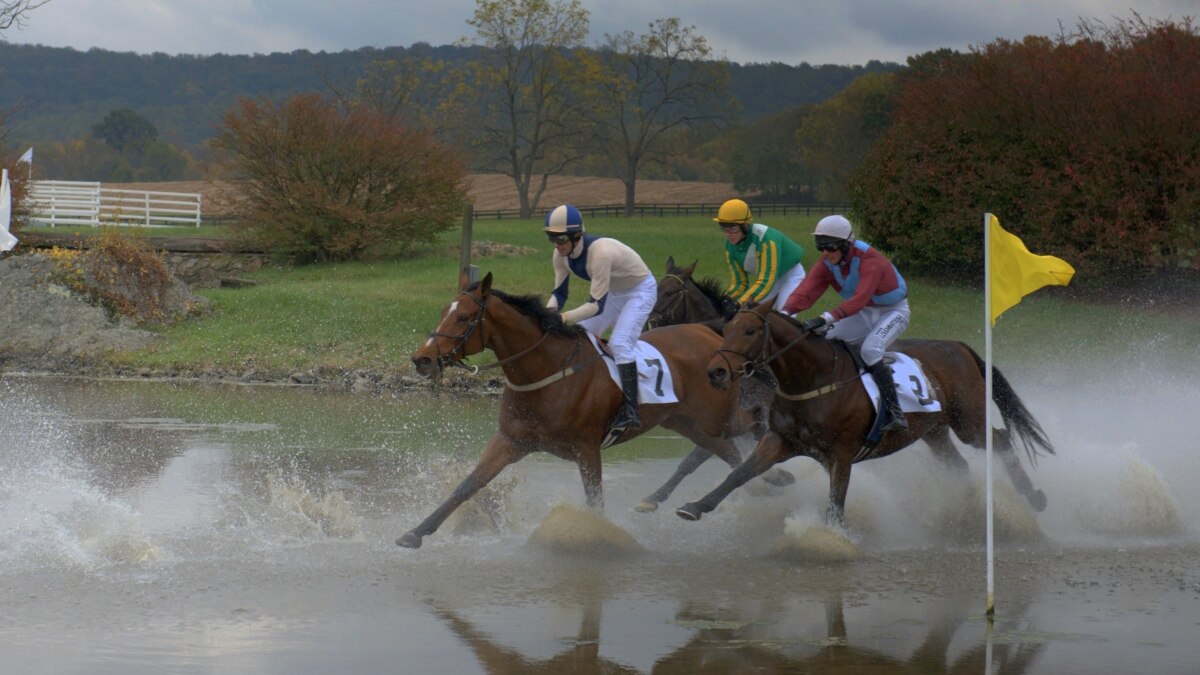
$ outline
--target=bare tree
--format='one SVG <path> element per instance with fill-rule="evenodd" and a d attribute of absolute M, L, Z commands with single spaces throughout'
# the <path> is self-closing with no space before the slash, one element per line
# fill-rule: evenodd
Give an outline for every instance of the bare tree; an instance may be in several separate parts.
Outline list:
<path fill-rule="evenodd" d="M 478 128 L 474 145 L 478 163 L 512 176 L 519 198 L 522 217 L 529 217 L 536 208 L 549 176 L 561 172 L 566 165 L 582 157 L 580 121 L 587 81 L 578 53 L 588 32 L 588 13 L 577 0 L 478 0 L 474 16 L 467 23 L 477 29 L 477 43 L 490 49 L 483 60 L 475 63 L 475 88 L 461 90 L 458 98 L 477 110 Z"/>
<path fill-rule="evenodd" d="M 606 35 L 607 45 L 598 55 L 605 76 L 596 84 L 597 100 L 587 108 L 593 150 L 605 156 L 625 187 L 625 215 L 632 215 L 636 197 L 636 184 L 639 173 L 648 162 L 664 162 L 672 154 L 671 133 L 683 128 L 721 121 L 730 107 L 728 96 L 729 71 L 727 62 L 707 60 L 711 53 L 706 37 L 696 34 L 693 26 L 683 26 L 677 17 L 652 21 L 648 33 L 636 37 L 629 30 L 615 36 Z"/>
<path fill-rule="evenodd" d="M 51 0 L 16 0 L 14 1 L 6 1 L 0 2 L 0 30 L 6 30 L 14 26 L 21 27 L 25 25 L 26 14 L 30 11 L 39 7 L 49 2 Z"/>

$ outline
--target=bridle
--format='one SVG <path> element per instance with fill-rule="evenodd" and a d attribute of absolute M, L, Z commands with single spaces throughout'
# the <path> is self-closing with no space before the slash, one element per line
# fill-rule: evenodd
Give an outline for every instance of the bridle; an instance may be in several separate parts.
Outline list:
<path fill-rule="evenodd" d="M 529 347 L 513 355 L 482 366 L 468 366 L 461 361 L 466 357 L 466 344 L 476 330 L 480 329 L 480 339 L 482 340 L 482 327 L 486 317 L 486 306 L 490 295 L 486 294 L 478 301 L 465 290 L 460 292 L 460 296 L 466 296 L 479 305 L 479 310 L 475 318 L 460 336 L 436 331 L 430 333 L 431 338 L 448 338 L 456 341 L 452 349 L 444 353 L 438 348 L 437 362 L 440 367 L 455 366 L 466 370 L 473 375 L 483 371 L 502 367 L 512 363 L 534 351 L 549 337 L 550 333 L 543 329 L 540 338 Z M 598 352 L 591 358 L 575 364 L 584 340 L 575 340 L 573 351 L 565 358 L 561 369 L 538 381 L 528 384 L 514 384 L 505 377 L 505 383 L 508 388 L 520 392 L 535 391 L 566 377 L 581 371 L 602 355 Z"/>
<path fill-rule="evenodd" d="M 441 368 L 452 366 L 462 368 L 474 375 L 482 371 L 501 367 L 513 362 L 531 352 L 543 343 L 550 334 L 543 331 L 541 338 L 528 348 L 516 354 L 496 362 L 482 366 L 468 366 L 461 361 L 468 356 L 465 352 L 467 342 L 478 328 L 482 339 L 482 329 L 486 316 L 487 302 L 491 295 L 483 295 L 482 299 L 477 299 L 464 290 L 460 292 L 460 296 L 466 296 L 478 305 L 479 309 L 474 319 L 467 327 L 461 335 L 455 335 L 434 330 L 429 334 L 430 338 L 444 338 L 455 340 L 453 348 L 443 354 L 435 339 L 434 344 L 438 352 L 436 361 Z"/>
<path fill-rule="evenodd" d="M 680 284 L 680 290 L 670 295 L 671 301 L 661 311 L 656 309 L 651 314 L 647 321 L 647 328 L 652 329 L 658 327 L 660 321 L 665 317 L 674 317 L 676 308 L 683 302 L 685 313 L 681 320 L 672 323 L 681 323 L 687 321 L 686 313 L 687 291 L 686 279 L 678 275 L 669 273 L 664 275 L 663 280 L 672 279 L 676 281 Z"/>
<path fill-rule="evenodd" d="M 768 367 L 770 363 L 777 359 L 807 337 L 810 331 L 802 331 L 800 336 L 772 353 L 768 354 L 772 341 L 769 314 L 760 315 L 752 309 L 738 309 L 739 314 L 744 312 L 753 314 L 761 320 L 763 339 L 756 358 L 745 353 L 723 347 L 717 351 L 724 361 L 733 381 L 742 376 L 750 376 L 759 369 Z M 789 394 L 777 386 L 776 395 L 789 400 L 803 401 L 832 392 L 845 383 L 857 379 L 858 375 L 855 375 L 841 382 L 835 382 L 802 394 Z M 822 340 L 828 343 L 833 352 L 833 362 L 830 374 L 831 381 L 838 365 L 838 351 L 832 342 Z M 744 359 L 740 369 L 734 369 L 727 354 L 731 354 Z"/>

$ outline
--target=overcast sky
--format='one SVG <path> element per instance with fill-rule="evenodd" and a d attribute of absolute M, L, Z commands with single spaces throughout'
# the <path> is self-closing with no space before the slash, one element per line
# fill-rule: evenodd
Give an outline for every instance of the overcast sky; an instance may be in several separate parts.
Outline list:
<path fill-rule="evenodd" d="M 604 34 L 630 30 L 640 34 L 654 18 L 677 17 L 706 37 L 717 54 L 738 63 L 767 62 L 860 65 L 872 60 L 904 62 L 908 56 L 944 47 L 962 51 L 1002 38 L 1058 34 L 1061 24 L 1072 29 L 1081 17 L 1108 21 L 1131 18 L 1132 0 L 893 0 L 582 0 L 591 17 L 591 42 L 599 42 Z M 335 51 L 365 47 L 408 46 L 418 42 L 449 44 L 474 33 L 465 21 L 473 15 L 475 0 L 54 0 L 28 14 L 24 28 L 12 27 L 1 36 L 12 43 L 147 53 L 190 54 L 248 54 L 298 50 Z M 1137 12 L 1148 19 L 1177 19 L 1200 14 L 1198 0 L 1137 0 Z"/>

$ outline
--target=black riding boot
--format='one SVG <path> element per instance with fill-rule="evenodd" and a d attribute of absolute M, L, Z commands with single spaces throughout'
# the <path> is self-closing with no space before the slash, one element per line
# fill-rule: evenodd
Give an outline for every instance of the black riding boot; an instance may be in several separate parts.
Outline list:
<path fill-rule="evenodd" d="M 623 401 L 610 428 L 621 430 L 641 427 L 638 406 L 638 377 L 637 364 L 632 362 L 617 364 L 622 386 Z"/>
<path fill-rule="evenodd" d="M 895 430 L 902 431 L 908 431 L 908 425 L 900 406 L 891 368 L 882 361 L 867 367 L 881 393 L 880 414 L 887 413 L 888 421 L 881 429 L 881 433 Z"/>

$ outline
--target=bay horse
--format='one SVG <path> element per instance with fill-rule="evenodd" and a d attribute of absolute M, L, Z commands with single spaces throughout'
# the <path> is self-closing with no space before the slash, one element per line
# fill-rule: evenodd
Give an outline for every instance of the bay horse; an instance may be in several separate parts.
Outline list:
<path fill-rule="evenodd" d="M 719 333 L 723 328 L 724 321 L 721 315 L 720 304 L 722 289 L 718 281 L 711 278 L 697 279 L 693 274 L 698 261 L 687 267 L 677 266 L 672 256 L 667 259 L 666 272 L 658 283 L 656 304 L 652 310 L 647 323 L 648 328 L 687 323 L 701 323 L 708 325 Z"/>
<path fill-rule="evenodd" d="M 434 533 L 449 515 L 509 465 L 538 450 L 577 463 L 589 508 L 602 509 L 601 445 L 623 395 L 582 327 L 565 325 L 557 312 L 545 308 L 536 296 L 511 296 L 492 288 L 492 274 L 473 284 L 463 273 L 457 298 L 446 308 L 436 329 L 411 358 L 419 374 L 432 379 L 446 366 L 461 364 L 463 358 L 491 349 L 506 379 L 499 410 L 499 429 L 488 442 L 475 468 L 431 515 L 395 542 L 402 547 L 419 548 L 423 537 Z M 735 467 L 742 459 L 732 439 L 753 429 L 753 416 L 738 406 L 736 387 L 721 391 L 709 385 L 706 370 L 709 355 L 720 346 L 720 337 L 703 326 L 691 324 L 656 329 L 641 337 L 660 351 L 671 373 L 678 402 L 665 404 L 641 404 L 642 427 L 629 430 L 619 438 L 621 443 L 659 426 L 671 429 Z M 656 368 L 651 364 L 639 368 L 652 375 Z"/>
<path fill-rule="evenodd" d="M 949 437 L 950 429 L 965 444 L 980 448 L 985 446 L 985 364 L 975 351 L 962 342 L 941 340 L 900 340 L 892 348 L 920 362 L 932 390 L 923 394 L 941 402 L 941 411 L 907 414 L 909 430 L 885 433 L 876 445 L 863 444 L 875 418 L 875 410 L 859 380 L 857 365 L 847 345 L 804 330 L 795 320 L 763 304 L 741 309 L 726 326 L 723 343 L 707 365 L 712 386 L 723 389 L 753 369 L 770 367 L 779 381 L 767 431 L 750 456 L 707 495 L 676 510 L 683 519 L 696 520 L 713 509 L 735 489 L 777 463 L 798 456 L 809 456 L 819 462 L 829 474 L 829 501 L 826 520 L 842 526 L 852 463 L 889 455 L 923 439 L 943 463 L 964 476 L 968 467 Z M 993 429 L 993 442 L 1014 487 L 1040 513 L 1046 506 L 1045 493 L 1034 488 L 1015 453 L 1012 436 L 1019 438 L 1032 464 L 1043 449 L 1054 454 L 1046 435 L 999 370 L 993 367 L 993 395 L 1006 429 Z"/>
<path fill-rule="evenodd" d="M 685 268 L 676 265 L 673 256 L 668 256 L 666 272 L 658 283 L 656 302 L 647 322 L 647 328 L 694 323 L 704 325 L 721 334 L 725 322 L 720 311 L 722 288 L 719 281 L 711 278 L 697 279 L 693 274 L 698 261 Z M 712 457 L 712 453 L 698 444 L 681 462 L 666 482 L 634 507 L 638 512 L 652 512 L 667 499 L 682 481 Z M 756 378 L 745 380 L 740 392 L 741 406 L 750 411 L 757 423 L 752 431 L 755 441 L 761 438 L 766 429 L 773 387 Z M 763 474 L 762 479 L 770 485 L 785 486 L 795 483 L 794 475 L 777 466 Z"/>

